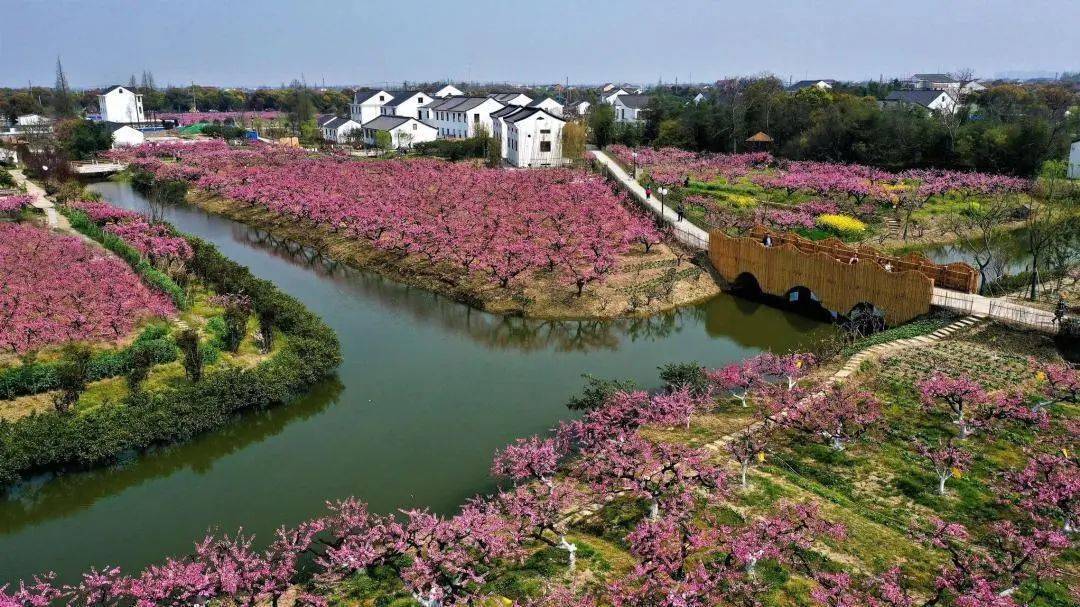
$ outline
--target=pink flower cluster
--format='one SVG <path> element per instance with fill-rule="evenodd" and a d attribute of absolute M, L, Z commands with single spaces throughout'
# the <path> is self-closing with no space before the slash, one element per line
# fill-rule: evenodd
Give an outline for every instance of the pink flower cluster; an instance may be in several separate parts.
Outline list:
<path fill-rule="evenodd" d="M 17 195 L 15 196 L 0 196 L 0 214 L 14 215 L 26 207 L 30 206 L 32 202 L 32 197 L 25 195 Z"/>
<path fill-rule="evenodd" d="M 148 289 L 123 261 L 107 255 L 77 238 L 56 235 L 29 225 L 0 223 L 0 327 L 0 349 L 15 353 L 33 351 L 45 346 L 80 340 L 94 341 L 115 340 L 129 333 L 138 321 L 149 316 L 165 316 L 175 311 L 167 298 Z"/>
<path fill-rule="evenodd" d="M 203 122 L 219 123 L 233 121 L 239 122 L 251 119 L 272 120 L 279 118 L 283 115 L 281 111 L 224 111 L 222 112 L 181 112 L 177 113 L 169 112 L 157 113 L 157 118 L 164 120 L 175 120 L 180 125 L 188 125 Z"/>
<path fill-rule="evenodd" d="M 618 144 L 608 146 L 607 150 L 628 167 L 635 165 L 647 170 L 651 179 L 661 184 L 676 185 L 681 183 L 687 175 L 698 181 L 711 181 L 719 177 L 732 181 L 750 173 L 752 170 L 764 168 L 773 162 L 773 158 L 770 154 L 761 152 L 729 155 L 719 154 L 699 154 L 675 148 L 631 148 Z M 637 152 L 636 162 L 634 156 Z"/>
<path fill-rule="evenodd" d="M 607 149 L 626 165 L 635 163 L 633 153 L 637 153 L 636 164 L 647 171 L 652 178 L 660 183 L 679 184 L 686 176 L 706 182 L 721 176 L 730 181 L 747 175 L 754 184 L 769 189 L 784 189 L 790 194 L 802 192 L 825 196 L 844 196 L 860 204 L 868 201 L 892 201 L 899 192 L 912 192 L 923 199 L 950 193 L 965 195 L 987 195 L 1026 191 L 1032 185 L 1029 180 L 1001 175 L 936 169 L 907 171 L 894 173 L 866 165 L 809 161 L 777 161 L 767 153 L 737 154 L 733 155 L 697 154 L 672 148 L 650 149 L 612 145 Z"/>
<path fill-rule="evenodd" d="M 319 225 L 348 237 L 365 240 L 381 250 L 403 257 L 414 256 L 466 275 L 483 277 L 504 289 L 537 272 L 546 272 L 581 290 L 590 283 L 603 280 L 614 268 L 617 258 L 637 242 L 654 242 L 657 237 L 651 223 L 622 204 L 624 196 L 616 193 L 598 176 L 576 170 L 504 171 L 434 160 L 361 162 L 341 157 L 309 154 L 301 150 L 258 144 L 232 149 L 222 141 L 192 145 L 146 145 L 113 154 L 162 179 L 184 178 L 195 186 L 247 205 L 265 208 L 292 220 Z"/>
<path fill-rule="evenodd" d="M 150 224 L 142 214 L 114 206 L 104 201 L 75 201 L 67 204 L 72 207 L 85 213 L 95 223 L 100 224 L 105 232 L 115 235 L 154 262 L 169 260 L 188 260 L 194 255 L 189 243 L 184 238 L 172 235 L 168 227 L 163 224 Z"/>

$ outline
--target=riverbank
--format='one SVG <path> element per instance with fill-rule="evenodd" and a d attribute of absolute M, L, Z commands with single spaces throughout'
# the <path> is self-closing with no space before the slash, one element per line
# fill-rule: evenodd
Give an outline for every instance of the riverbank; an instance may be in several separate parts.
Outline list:
<path fill-rule="evenodd" d="M 65 356 L 59 361 L 29 356 L 18 364 L 0 370 L 0 387 L 10 399 L 0 402 L 0 457 L 0 489 L 30 475 L 72 468 L 84 469 L 114 462 L 123 454 L 186 440 L 227 423 L 237 412 L 288 403 L 331 374 L 341 360 L 337 338 L 329 328 L 294 299 L 278 291 L 272 283 L 256 279 L 244 268 L 222 256 L 212 245 L 193 237 L 181 235 L 166 224 L 157 223 L 154 243 L 185 247 L 183 289 L 130 243 L 108 232 L 80 208 L 60 205 L 68 227 L 127 263 L 150 286 L 173 298 L 178 316 L 167 323 L 146 327 L 131 344 L 119 349 L 88 349 L 79 367 Z M 94 201 L 95 212 L 119 218 L 122 211 Z M 227 309 L 234 304 L 218 296 L 234 297 L 243 296 L 235 312 Z M 59 390 L 67 406 L 49 409 Z M 73 370 L 79 368 L 78 385 L 73 385 Z"/>
<path fill-rule="evenodd" d="M 707 300 L 720 292 L 720 288 L 706 270 L 692 262 L 693 254 L 676 244 L 662 243 L 653 245 L 647 253 L 639 245 L 629 254 L 621 256 L 611 275 L 604 282 L 589 284 L 579 297 L 571 285 L 561 284 L 552 278 L 541 276 L 527 279 L 517 294 L 481 278 L 465 276 L 429 262 L 420 255 L 402 257 L 378 250 L 357 239 L 352 239 L 314 223 L 301 223 L 268 210 L 245 205 L 202 191 L 187 192 L 186 201 L 200 208 L 270 232 L 275 235 L 315 249 L 331 258 L 361 269 L 371 270 L 393 280 L 428 290 L 491 313 L 549 320 L 572 319 L 610 319 L 629 316 L 646 316 Z"/>

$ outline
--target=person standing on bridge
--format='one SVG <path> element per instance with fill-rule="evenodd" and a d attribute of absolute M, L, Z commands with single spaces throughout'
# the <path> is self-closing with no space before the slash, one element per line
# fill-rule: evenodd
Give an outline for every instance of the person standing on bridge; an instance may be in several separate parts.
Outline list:
<path fill-rule="evenodd" d="M 1059 325 L 1069 310 L 1063 295 L 1059 295 L 1059 299 L 1054 310 L 1054 323 Z"/>

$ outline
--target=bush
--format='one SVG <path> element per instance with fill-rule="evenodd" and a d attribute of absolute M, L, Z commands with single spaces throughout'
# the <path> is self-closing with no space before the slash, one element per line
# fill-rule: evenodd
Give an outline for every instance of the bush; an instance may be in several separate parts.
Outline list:
<path fill-rule="evenodd" d="M 168 336 L 168 328 L 163 325 L 151 325 L 138 336 L 131 346 L 118 350 L 107 350 L 98 352 L 92 356 L 88 364 L 88 381 L 94 381 L 128 374 L 131 369 L 136 350 L 151 360 L 153 364 L 163 364 L 176 360 L 177 352 L 175 344 Z M 59 389 L 58 362 L 37 362 L 32 357 L 25 360 L 22 365 L 0 371 L 0 400 L 7 400 L 18 397 Z"/>
<path fill-rule="evenodd" d="M 817 217 L 815 221 L 816 225 L 823 229 L 834 233 L 843 237 L 857 237 L 862 235 L 866 230 L 866 224 L 855 218 L 847 215 L 833 214 L 824 214 Z"/>
<path fill-rule="evenodd" d="M 201 381 L 162 391 L 144 391 L 126 396 L 121 403 L 108 403 L 76 415 L 30 415 L 12 423 L 0 422 L 0 485 L 11 483 L 30 473 L 69 466 L 91 466 L 111 462 L 125 452 L 182 441 L 221 426 L 241 411 L 266 408 L 287 402 L 333 372 L 340 362 L 340 343 L 332 330 L 298 301 L 280 292 L 272 283 L 256 278 L 245 268 L 222 256 L 213 246 L 198 238 L 187 237 L 195 253 L 189 267 L 217 292 L 244 292 L 251 297 L 255 310 L 273 310 L 277 328 L 287 337 L 272 357 L 251 368 L 222 367 L 205 373 Z"/>

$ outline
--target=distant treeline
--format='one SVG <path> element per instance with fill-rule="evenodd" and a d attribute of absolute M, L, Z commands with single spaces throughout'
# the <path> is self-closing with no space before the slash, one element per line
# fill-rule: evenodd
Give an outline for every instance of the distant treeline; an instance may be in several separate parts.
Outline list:
<path fill-rule="evenodd" d="M 997 173 L 1033 175 L 1045 160 L 1066 158 L 1070 142 L 1080 139 L 1080 95 L 1072 83 L 1060 81 L 1048 84 L 990 84 L 986 90 L 966 96 L 963 107 L 955 114 L 936 114 L 919 107 L 882 107 L 879 100 L 901 85 L 897 82 L 839 86 L 827 92 L 813 87 L 791 94 L 779 79 L 770 77 L 724 81 L 706 91 L 706 99 L 698 104 L 691 101 L 692 90 L 653 89 L 645 123 L 637 125 L 615 124 L 612 110 L 595 107 L 590 120 L 595 143 L 602 145 L 612 142 L 634 145 L 671 146 L 694 150 L 731 153 L 757 149 L 745 140 L 760 130 L 774 139 L 768 150 L 785 158 L 865 163 L 894 170 L 921 167 L 973 169 Z"/>

